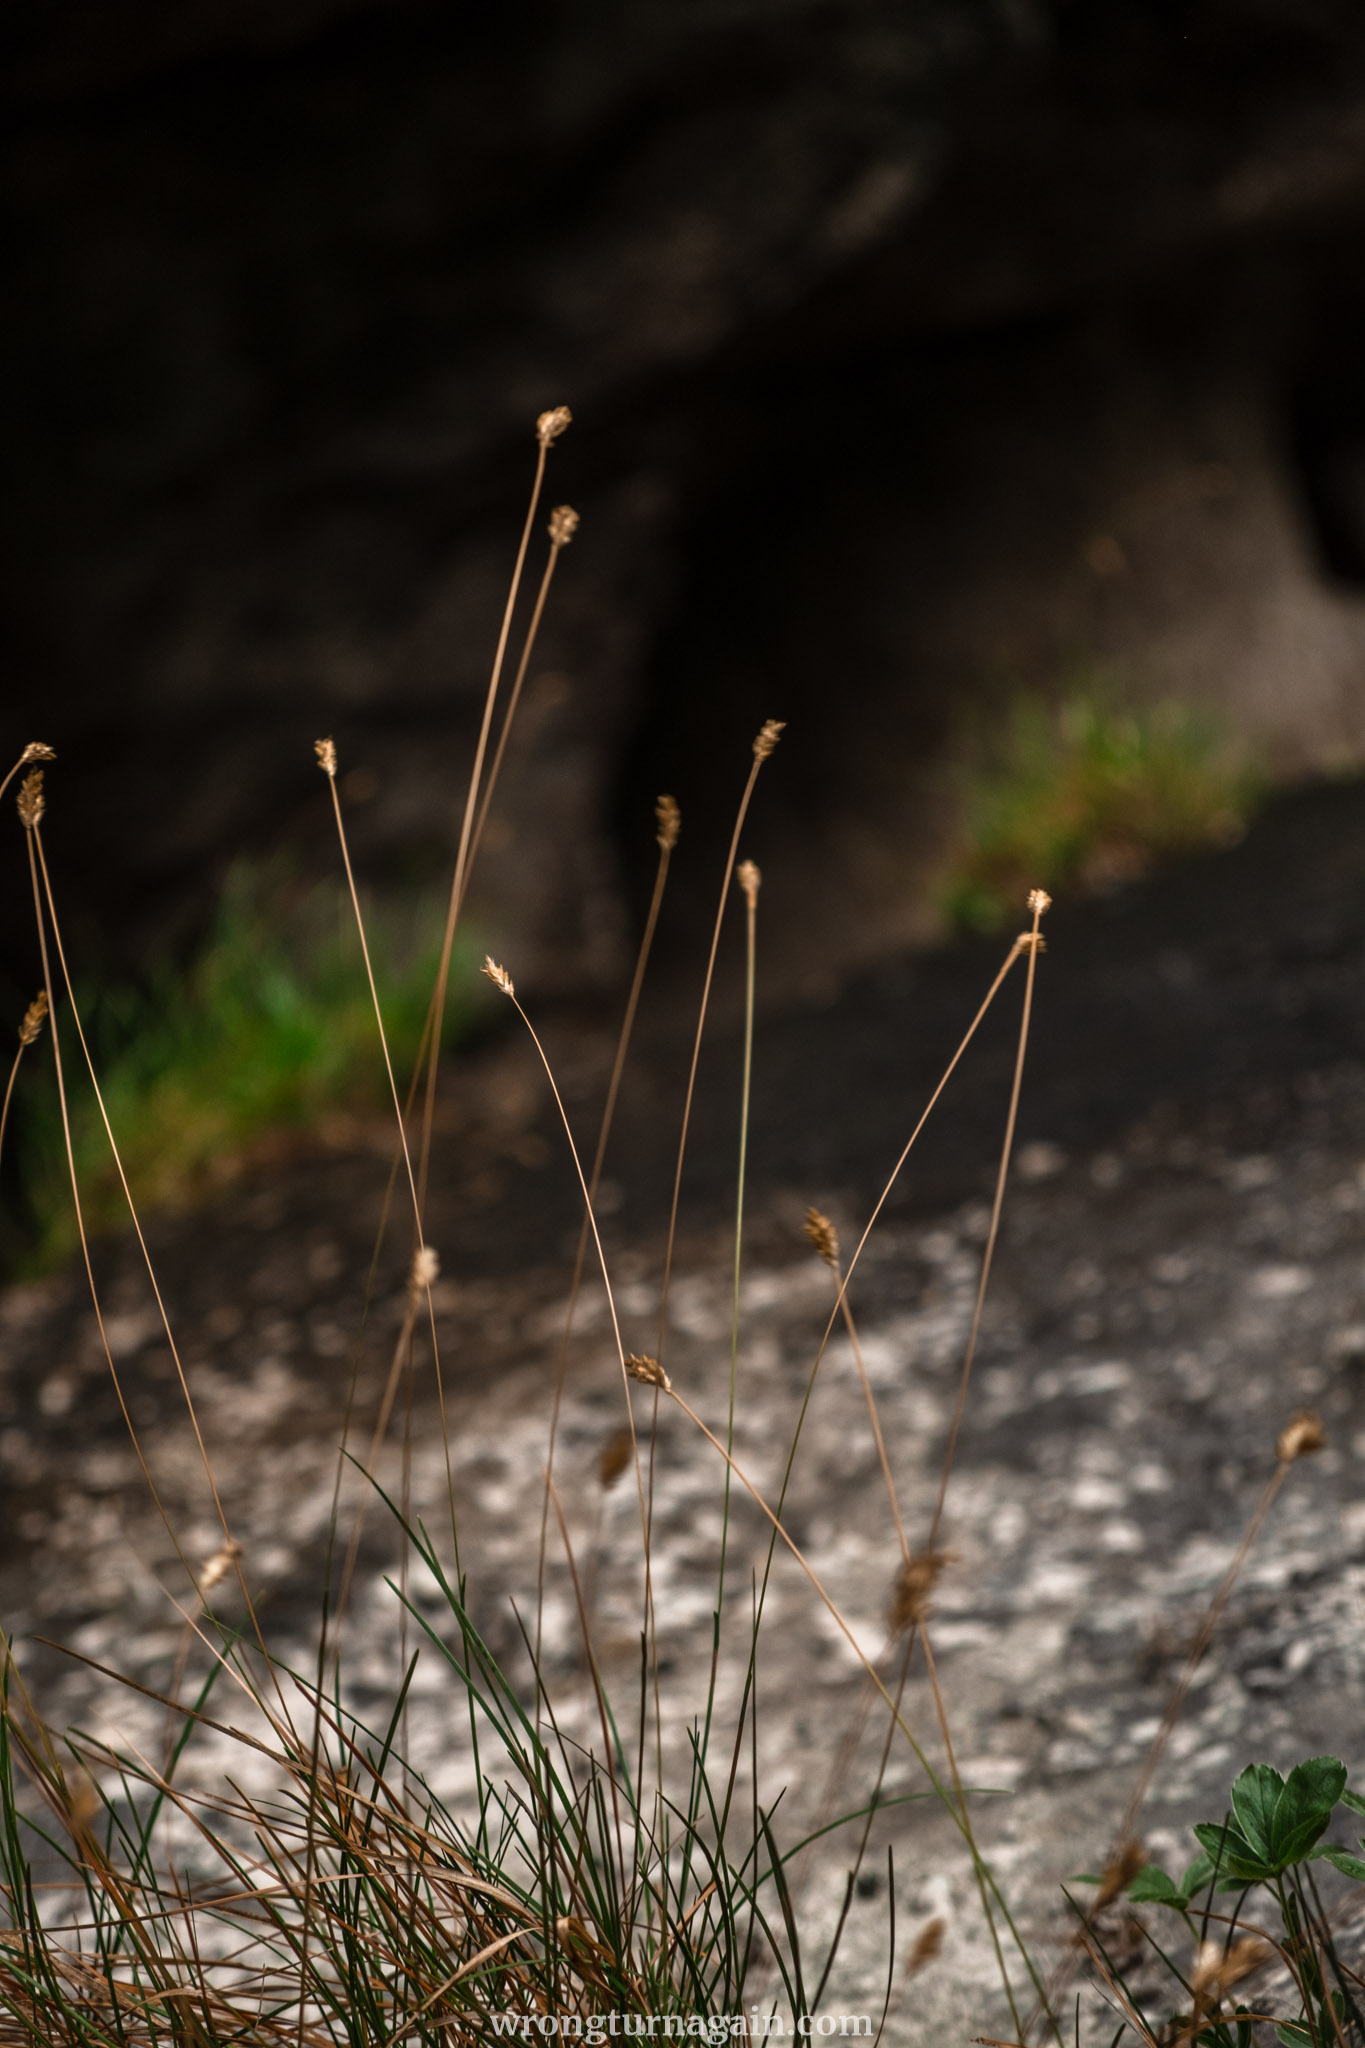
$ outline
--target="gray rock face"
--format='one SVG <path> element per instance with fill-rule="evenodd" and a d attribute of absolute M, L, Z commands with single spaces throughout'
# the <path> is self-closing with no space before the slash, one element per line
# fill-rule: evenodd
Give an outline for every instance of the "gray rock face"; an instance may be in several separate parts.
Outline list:
<path fill-rule="evenodd" d="M 1206 698 L 1287 768 L 1360 756 L 1361 429 L 1347 368 L 1364 319 L 1350 259 L 1365 197 L 1365 31 L 1352 5 L 1064 5 L 1058 0 L 724 4 L 611 0 L 564 10 L 350 4 L 119 5 L 16 10 L 5 28 L 10 129 L 0 172 L 16 248 L 5 345 L 7 698 L 16 744 L 40 732 L 63 752 L 65 848 L 105 947 L 136 958 L 151 936 L 189 930 L 223 861 L 289 834 L 312 860 L 326 824 L 311 781 L 311 740 L 330 729 L 377 793 L 355 820 L 362 857 L 383 874 L 433 871 L 451 840 L 542 405 L 569 400 L 581 422 L 555 456 L 551 488 L 585 513 L 531 678 L 552 713 L 527 723 L 499 804 L 504 845 L 548 814 L 560 831 L 553 863 L 487 863 L 488 916 L 523 939 L 524 973 L 546 988 L 613 978 L 630 893 L 617 870 L 658 788 L 678 786 L 694 832 L 721 833 L 715 761 L 766 716 L 790 717 L 792 772 L 761 830 L 804 871 L 806 958 L 865 958 L 924 929 L 915 869 L 942 829 L 941 744 L 963 706 L 1000 681 L 1047 682 L 1076 660 L 1113 664 L 1136 689 Z M 4 909 L 6 957 L 27 951 L 21 912 Z"/>

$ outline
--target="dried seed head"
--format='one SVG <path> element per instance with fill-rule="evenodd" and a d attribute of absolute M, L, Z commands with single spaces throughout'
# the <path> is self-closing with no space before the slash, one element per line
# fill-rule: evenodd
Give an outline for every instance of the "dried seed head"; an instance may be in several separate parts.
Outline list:
<path fill-rule="evenodd" d="M 941 1950 L 947 1927 L 946 1917 L 937 1914 L 925 1923 L 915 1941 L 910 1953 L 906 1968 L 907 1977 L 915 1976 L 937 1958 Z"/>
<path fill-rule="evenodd" d="M 785 727 L 785 721 L 767 720 L 753 742 L 753 753 L 756 760 L 761 762 L 767 759 L 774 750 Z"/>
<path fill-rule="evenodd" d="M 434 1284 L 439 1274 L 439 1257 L 435 1249 L 424 1243 L 414 1253 L 410 1270 L 410 1288 L 414 1297 L 418 1298 Z"/>
<path fill-rule="evenodd" d="M 804 1221 L 805 1234 L 814 1249 L 825 1263 L 833 1269 L 837 1269 L 839 1254 L 839 1245 L 837 1231 L 831 1219 L 812 1205 L 807 1209 Z"/>
<path fill-rule="evenodd" d="M 552 512 L 548 524 L 547 530 L 554 546 L 558 548 L 567 545 L 572 539 L 580 524 L 580 515 L 571 507 L 564 505 L 555 508 Z"/>
<path fill-rule="evenodd" d="M 1045 953 L 1047 949 L 1046 941 L 1040 933 L 1031 930 L 1019 933 L 1014 943 L 1019 952 Z"/>
<path fill-rule="evenodd" d="M 1295 1413 L 1277 1438 L 1276 1451 L 1278 1459 L 1283 1463 L 1291 1463 L 1301 1457 L 1314 1454 L 1325 1448 L 1327 1438 L 1320 1418 L 1314 1411 L 1302 1410 Z"/>
<path fill-rule="evenodd" d="M 761 881 L 761 872 L 754 862 L 747 860 L 739 865 L 736 872 L 736 882 L 745 895 L 751 909 L 756 907 Z"/>
<path fill-rule="evenodd" d="M 931 1612 L 930 1601 L 936 1583 L 946 1565 L 953 1561 L 953 1553 L 945 1551 L 918 1553 L 905 1560 L 899 1569 L 893 1590 L 889 1619 L 892 1632 L 899 1635 L 911 1626 L 923 1623 Z"/>
<path fill-rule="evenodd" d="M 625 1359 L 625 1369 L 631 1379 L 643 1384 L 654 1387 L 664 1392 L 671 1392 L 671 1381 L 656 1357 L 631 1353 Z"/>
<path fill-rule="evenodd" d="M 1114 1898 L 1125 1891 L 1146 1864 L 1146 1852 L 1140 1842 L 1131 1838 L 1105 1868 L 1097 1894 L 1095 1906 L 1096 1911 L 1111 1903 Z"/>
<path fill-rule="evenodd" d="M 37 742 L 30 742 L 25 747 L 20 759 L 23 764 L 38 761 L 51 761 L 57 759 L 54 751 L 47 743 Z"/>
<path fill-rule="evenodd" d="M 502 992 L 510 997 L 514 997 L 514 986 L 510 977 L 504 968 L 493 961 L 491 956 L 486 955 L 484 965 L 481 971 Z"/>
<path fill-rule="evenodd" d="M 671 851 L 676 844 L 680 834 L 680 809 L 675 799 L 668 795 L 661 795 L 656 801 L 657 843 L 662 850 Z"/>
<path fill-rule="evenodd" d="M 45 799 L 43 791 L 43 772 L 41 768 L 33 768 L 23 780 L 17 799 L 18 816 L 25 828 L 31 830 L 37 826 L 45 812 Z"/>
<path fill-rule="evenodd" d="M 67 1797 L 64 1817 L 69 1830 L 75 1838 L 87 1836 L 101 1809 L 102 1804 L 98 1789 L 89 1771 L 82 1764 L 67 1770 Z"/>
<path fill-rule="evenodd" d="M 241 1547 L 235 1540 L 229 1537 L 207 1562 L 201 1574 L 198 1587 L 200 1597 L 204 1598 L 227 1576 L 241 1554 Z"/>
<path fill-rule="evenodd" d="M 573 419 L 569 407 L 561 405 L 543 412 L 538 418 L 536 424 L 537 435 L 542 446 L 547 448 L 565 432 Z"/>
<path fill-rule="evenodd" d="M 1202 1942 L 1196 1957 L 1190 1981 L 1195 1998 L 1204 2003 L 1217 2003 L 1228 1989 L 1273 1958 L 1275 1951 L 1263 1937 L 1249 1935 L 1237 1940 L 1225 1956 L 1222 1942 L 1214 1940 Z"/>
<path fill-rule="evenodd" d="M 27 1047 L 33 1044 L 40 1034 L 48 1012 L 48 999 L 45 991 L 40 991 L 28 1007 L 19 1028 L 19 1039 L 21 1046 Z"/>
<path fill-rule="evenodd" d="M 1027 901 L 1027 906 L 1030 912 L 1037 916 L 1041 916 L 1051 907 L 1052 899 L 1046 891 L 1040 888 L 1036 888 L 1030 892 Z"/>
<path fill-rule="evenodd" d="M 331 778 L 335 778 L 337 771 L 337 753 L 334 740 L 329 737 L 315 741 L 315 751 L 319 766 L 323 772 Z"/>
<path fill-rule="evenodd" d="M 609 1490 L 616 1483 L 630 1464 L 632 1452 L 632 1436 L 629 1428 L 622 1427 L 611 1436 L 602 1449 L 598 1463 L 598 1477 L 603 1490 Z"/>

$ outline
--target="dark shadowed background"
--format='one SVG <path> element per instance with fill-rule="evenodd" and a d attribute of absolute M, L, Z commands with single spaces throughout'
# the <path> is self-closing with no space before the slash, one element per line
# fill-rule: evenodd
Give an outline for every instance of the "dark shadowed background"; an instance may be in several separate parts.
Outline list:
<path fill-rule="evenodd" d="M 1365 12 L 1350 0 L 389 0 L 15 0 L 5 13 L 3 194 L 11 249 L 3 333 L 5 743 L 52 742 L 50 849 L 80 952 L 121 971 L 200 930 L 228 862 L 288 842 L 304 860 L 334 859 L 312 739 L 336 731 L 359 860 L 368 875 L 422 880 L 445 873 L 543 406 L 569 402 L 576 424 L 552 456 L 547 504 L 573 502 L 584 525 L 561 570 L 482 872 L 479 916 L 538 994 L 619 988 L 648 885 L 654 794 L 675 790 L 687 825 L 664 947 L 696 933 L 757 723 L 790 721 L 746 849 L 771 865 L 777 979 L 797 989 L 927 932 L 924 876 L 950 807 L 942 762 L 966 710 L 1100 663 L 1133 695 L 1207 703 L 1280 774 L 1354 766 L 1365 752 L 1365 269 Z M 0 904 L 5 1000 L 27 1001 L 36 966 L 20 865 Z"/>

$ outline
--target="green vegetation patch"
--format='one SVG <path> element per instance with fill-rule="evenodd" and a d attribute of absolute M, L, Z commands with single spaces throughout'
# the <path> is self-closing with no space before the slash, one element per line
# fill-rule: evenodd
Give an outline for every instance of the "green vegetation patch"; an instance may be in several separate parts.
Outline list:
<path fill-rule="evenodd" d="M 1026 697 L 1013 703 L 999 732 L 982 746 L 962 777 L 962 841 L 940 889 L 939 906 L 953 929 L 993 932 L 1018 913 L 1031 887 L 1090 892 L 1134 878 L 1166 858 L 1232 843 L 1240 836 L 1264 788 L 1264 778 L 1206 714 L 1174 701 L 1142 709 L 1122 707 L 1106 692 L 1091 686 L 1073 689 L 1057 703 Z"/>
<path fill-rule="evenodd" d="M 391 1098 L 350 898 L 339 883 L 304 885 L 272 869 L 243 864 L 230 871 L 210 933 L 189 966 L 162 966 L 141 986 L 77 991 L 111 1126 L 139 1209 L 180 1205 L 200 1197 L 273 1137 L 317 1129 L 343 1114 L 382 1114 Z M 366 933 L 399 1088 L 406 1086 L 419 1052 L 440 956 L 444 907 L 429 895 L 419 900 L 366 905 Z M 45 1060 L 29 1082 L 24 1166 L 37 1232 L 36 1263 L 44 1267 L 67 1255 L 77 1238 L 54 1077 Z M 126 1202 L 65 1002 L 58 1005 L 72 1120 L 73 1146 L 87 1227 L 98 1230 L 126 1220 Z M 468 977 L 456 962 L 443 1035 L 448 1045 L 469 1007 Z"/>

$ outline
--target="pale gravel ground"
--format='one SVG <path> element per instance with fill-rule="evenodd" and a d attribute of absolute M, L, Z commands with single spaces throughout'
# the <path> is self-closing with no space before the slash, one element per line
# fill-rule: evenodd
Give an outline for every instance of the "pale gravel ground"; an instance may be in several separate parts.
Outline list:
<path fill-rule="evenodd" d="M 1217 1815 L 1241 1763 L 1332 1751 L 1365 1768 L 1365 1097 L 1360 1072 L 1344 1064 L 1291 1093 L 1278 1112 L 1274 1152 L 1239 1153 L 1224 1115 L 1136 1124 L 1106 1151 L 1086 1158 L 1035 1141 L 1020 1158 L 944 1530 L 955 1559 L 940 1585 L 932 1634 L 964 1782 L 996 1793 L 975 1802 L 980 1841 L 1042 1959 L 1056 1960 L 1060 1879 L 1101 1859 L 1194 1632 L 1272 1461 L 1275 1432 L 1297 1406 L 1321 1409 L 1332 1446 L 1295 1470 L 1247 1567 L 1163 1764 L 1142 1823 L 1152 1853 L 1181 1862 L 1187 1820 Z M 355 1306 L 349 1249 L 247 1190 L 220 1211 L 241 1283 L 179 1321 L 182 1347 L 230 1517 L 287 1656 L 304 1660 L 331 1500 L 338 1400 Z M 37 1631 L 157 1682 L 175 1657 L 174 1561 L 103 1395 L 104 1363 L 74 1280 L 15 1288 L 0 1303 L 8 1400 L 0 1457 L 15 1497 L 3 1580 L 7 1624 L 21 1640 Z M 550 1375 L 563 1300 L 562 1267 L 507 1281 L 437 1285 L 451 1464 L 476 1617 L 508 1657 L 518 1654 L 509 1600 L 531 1609 Z M 980 1258 L 985 1212 L 973 1201 L 926 1221 L 895 1220 L 875 1237 L 852 1295 L 913 1544 L 926 1534 Z M 879 2011 L 885 1970 L 885 1844 L 895 1845 L 901 1953 L 932 1912 L 950 1918 L 943 1958 L 900 1994 L 890 2038 L 917 2042 L 1008 2031 L 963 1849 L 940 1810 L 920 1802 L 879 1818 L 827 2009 Z M 785 1521 L 880 1671 L 893 1670 L 883 1625 L 897 1549 L 848 1344 L 830 1345 Z M 641 1536 L 632 1479 L 602 1495 L 595 1463 L 623 1410 L 601 1293 L 589 1287 L 578 1317 L 556 1474 L 609 1680 L 631 1697 L 638 1653 Z M 867 1704 L 858 1662 L 789 1559 L 779 1560 L 768 1602 L 760 1791 L 782 1801 L 788 1838 L 826 1809 L 831 1761 Z M 666 1403 L 659 1438 L 654 1572 L 674 1769 L 706 1686 L 720 1493 L 717 1457 Z M 744 1278 L 736 1456 L 771 1498 L 831 1291 L 828 1274 L 795 1237 L 758 1220 L 761 1249 Z M 218 1541 L 192 1435 L 174 1413 L 168 1358 L 126 1247 L 110 1254 L 111 1333 L 165 1498 L 191 1558 L 207 1558 Z M 715 1427 L 725 1411 L 730 1285 L 724 1237 L 691 1242 L 674 1292 L 669 1372 Z M 377 1715 L 400 1661 L 383 1510 L 372 1515 L 351 1625 L 356 1703 Z M 139 1740 L 156 1740 L 160 1717 L 35 1647 L 20 1649 L 52 1720 L 119 1721 Z M 443 1796 L 466 1800 L 472 1771 L 436 1658 L 425 1659 L 413 1692 L 411 1745 Z M 567 1733 L 594 1738 L 568 1575 L 560 1560 L 551 1571 L 544 1641 Z M 766 1549 L 760 1516 L 740 1499 L 730 1557 L 736 1605 L 721 1665 L 722 1726 L 739 1698 L 749 1575 Z M 446 1465 L 429 1393 L 420 1394 L 414 1432 L 413 1503 L 440 1525 Z M 616 1266 L 626 1346 L 650 1349 L 657 1268 L 629 1251 Z M 402 1297 L 389 1275 L 361 1359 L 367 1416 L 372 1413 Z M 828 1926 L 842 1894 L 845 1864 L 835 1856 L 807 1875 L 807 1905 Z M 938 1760 L 932 1708 L 917 1659 L 906 1716 Z M 890 1790 L 919 1790 L 923 1778 L 903 1742 L 892 1748 Z M 854 1804 L 878 1734 L 874 1709 L 843 1793 Z M 209 1743 L 195 1768 L 204 1779 L 224 1761 Z"/>

